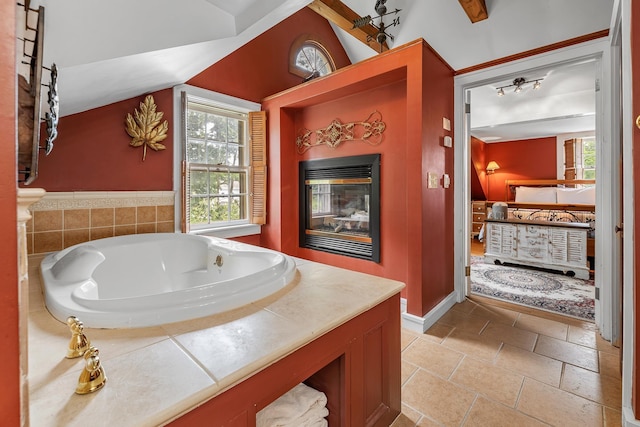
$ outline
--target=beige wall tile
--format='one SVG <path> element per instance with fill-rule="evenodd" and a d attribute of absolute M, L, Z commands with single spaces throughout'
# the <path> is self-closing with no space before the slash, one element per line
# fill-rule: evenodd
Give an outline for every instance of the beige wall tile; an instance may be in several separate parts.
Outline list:
<path fill-rule="evenodd" d="M 174 207 L 175 206 L 172 205 L 168 206 L 157 206 L 157 220 L 158 222 L 165 221 L 174 221 Z"/>
<path fill-rule="evenodd" d="M 467 388 L 483 394 L 492 399 L 513 408 L 516 403 L 524 378 L 523 376 L 495 366 L 490 363 L 466 356 L 456 369 L 451 378 L 451 381 Z"/>
<path fill-rule="evenodd" d="M 115 208 L 115 225 L 131 225 L 136 223 L 136 207 L 123 207 L 121 208 Z"/>
<path fill-rule="evenodd" d="M 86 242 L 90 240 L 90 231 L 89 227 L 84 229 L 70 230 L 65 230 L 63 236 L 64 234 L 64 246 L 65 248 L 81 243 Z"/>
<path fill-rule="evenodd" d="M 137 224 L 146 223 L 154 223 L 157 221 L 156 210 L 156 206 L 138 206 L 137 209 Z"/>
<path fill-rule="evenodd" d="M 581 397 L 536 381 L 526 378 L 517 409 L 524 413 L 537 418 L 552 425 L 567 427 L 601 427 L 603 423 L 602 406 Z"/>
<path fill-rule="evenodd" d="M 33 254 L 34 252 L 34 234 L 33 232 L 29 232 L 26 234 L 27 248 L 27 253 L 29 254 Z"/>
<path fill-rule="evenodd" d="M 138 234 L 151 233 L 155 233 L 156 231 L 156 225 L 155 223 L 151 223 L 143 224 L 138 223 L 136 229 L 136 233 Z"/>
<path fill-rule="evenodd" d="M 75 229 L 84 229 L 89 228 L 90 224 L 90 209 L 74 209 L 72 210 L 65 210 L 63 214 L 64 216 L 64 230 Z"/>
<path fill-rule="evenodd" d="M 173 222 L 158 222 L 156 225 L 156 232 L 161 233 L 171 233 L 175 231 L 175 227 Z"/>
<path fill-rule="evenodd" d="M 403 402 L 435 421 L 448 426 L 458 426 L 459 427 L 477 394 L 452 383 L 421 369 L 416 372 L 402 388 L 402 398 Z"/>
<path fill-rule="evenodd" d="M 463 354 L 434 343 L 428 340 L 420 338 L 416 340 L 406 349 L 402 353 L 402 359 L 429 371 L 444 378 L 448 378 L 463 358 Z"/>
<path fill-rule="evenodd" d="M 557 360 L 505 344 L 498 354 L 495 362 L 496 366 L 511 370 L 522 374 L 526 376 L 556 387 L 559 387 L 563 363 Z"/>
<path fill-rule="evenodd" d="M 38 232 L 60 230 L 62 230 L 62 210 L 53 210 L 51 211 L 39 211 L 33 212 L 34 231 Z"/>
<path fill-rule="evenodd" d="M 114 208 L 98 208 L 94 209 L 91 209 L 91 228 L 113 226 L 114 224 Z"/>
<path fill-rule="evenodd" d="M 621 379 L 598 374 L 594 372 L 567 364 L 565 368 L 562 380 L 561 387 L 564 390 L 616 409 L 621 411 Z"/>
<path fill-rule="evenodd" d="M 592 349 L 565 341 L 545 336 L 540 336 L 537 343 L 534 352 L 558 360 L 596 372 L 599 370 L 598 361 L 598 352 Z"/>
<path fill-rule="evenodd" d="M 543 427 L 547 425 L 533 418 L 523 414 L 513 409 L 504 406 L 480 396 L 473 405 L 464 425 L 466 427 L 495 427 L 500 426 L 537 427 Z"/>
<path fill-rule="evenodd" d="M 90 236 L 91 240 L 96 240 L 109 237 L 113 237 L 114 235 L 114 228 L 115 227 L 112 226 L 108 227 L 101 227 L 91 228 L 90 232 Z"/>
<path fill-rule="evenodd" d="M 135 234 L 136 232 L 136 226 L 134 225 L 116 225 L 114 228 L 114 234 L 115 236 L 126 235 Z"/>
<path fill-rule="evenodd" d="M 62 230 L 57 231 L 49 232 L 40 232 L 34 233 L 34 253 L 40 253 L 56 251 L 63 249 L 62 238 Z"/>
<path fill-rule="evenodd" d="M 34 231 L 33 222 L 34 224 L 33 215 L 33 211 L 32 213 L 32 218 L 27 221 L 26 224 L 26 229 L 27 233 L 32 232 Z"/>

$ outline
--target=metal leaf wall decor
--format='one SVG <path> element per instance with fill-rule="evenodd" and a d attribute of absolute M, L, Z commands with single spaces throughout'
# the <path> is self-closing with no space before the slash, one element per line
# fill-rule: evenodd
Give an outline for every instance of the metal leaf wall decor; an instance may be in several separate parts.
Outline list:
<path fill-rule="evenodd" d="M 325 128 L 314 131 L 304 129 L 296 139 L 297 150 L 300 155 L 312 147 L 322 145 L 326 145 L 331 148 L 337 148 L 342 142 L 359 140 L 367 143 L 371 145 L 377 145 L 381 143 L 383 139 L 383 133 L 386 128 L 386 124 L 382 121 L 382 117 L 380 112 L 374 110 L 366 120 L 357 122 L 343 123 L 338 119 L 335 119 Z"/>
<path fill-rule="evenodd" d="M 143 162 L 146 158 L 147 146 L 156 151 L 164 150 L 166 147 L 159 142 L 166 139 L 168 130 L 168 123 L 166 119 L 163 123 L 160 123 L 163 116 L 163 112 L 157 112 L 157 107 L 152 95 L 148 95 L 143 102 L 140 103 L 140 111 L 134 109 L 134 116 L 127 114 L 126 123 L 126 131 L 132 139 L 129 145 L 133 147 L 138 147 L 143 146 Z"/>

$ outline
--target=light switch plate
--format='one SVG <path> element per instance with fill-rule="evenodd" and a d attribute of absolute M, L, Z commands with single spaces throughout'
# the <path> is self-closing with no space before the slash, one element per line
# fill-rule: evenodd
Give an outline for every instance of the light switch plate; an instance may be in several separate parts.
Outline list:
<path fill-rule="evenodd" d="M 443 143 L 444 147 L 452 147 L 452 140 L 451 136 L 444 136 L 444 141 Z"/>
<path fill-rule="evenodd" d="M 445 188 L 449 188 L 450 184 L 450 178 L 448 174 L 444 174 L 443 177 L 443 187 Z"/>
<path fill-rule="evenodd" d="M 427 188 L 438 188 L 439 184 L 439 175 L 433 172 L 428 172 L 428 177 Z"/>
<path fill-rule="evenodd" d="M 443 128 L 448 131 L 452 130 L 451 129 L 450 120 L 448 118 L 444 118 L 443 116 Z"/>

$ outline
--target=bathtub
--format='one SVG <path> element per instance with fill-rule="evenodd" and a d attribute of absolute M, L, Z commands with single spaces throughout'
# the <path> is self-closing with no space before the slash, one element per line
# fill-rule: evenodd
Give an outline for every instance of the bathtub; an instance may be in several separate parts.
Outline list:
<path fill-rule="evenodd" d="M 191 319 L 219 313 L 246 305 L 268 296 L 287 286 L 295 276 L 295 262 L 291 257 L 275 251 L 219 238 L 184 234 L 160 233 L 121 236 L 86 242 L 49 255 L 41 262 L 41 269 L 46 307 L 53 316 L 64 323 L 69 315 L 77 316 L 87 327 L 102 328 L 144 327 Z"/>

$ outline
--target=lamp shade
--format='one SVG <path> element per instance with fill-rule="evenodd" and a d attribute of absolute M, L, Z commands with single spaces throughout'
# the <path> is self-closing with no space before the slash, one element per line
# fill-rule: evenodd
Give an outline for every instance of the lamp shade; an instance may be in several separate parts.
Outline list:
<path fill-rule="evenodd" d="M 487 166 L 486 169 L 488 173 L 492 173 L 496 170 L 500 168 L 500 166 L 494 161 L 490 161 Z"/>

